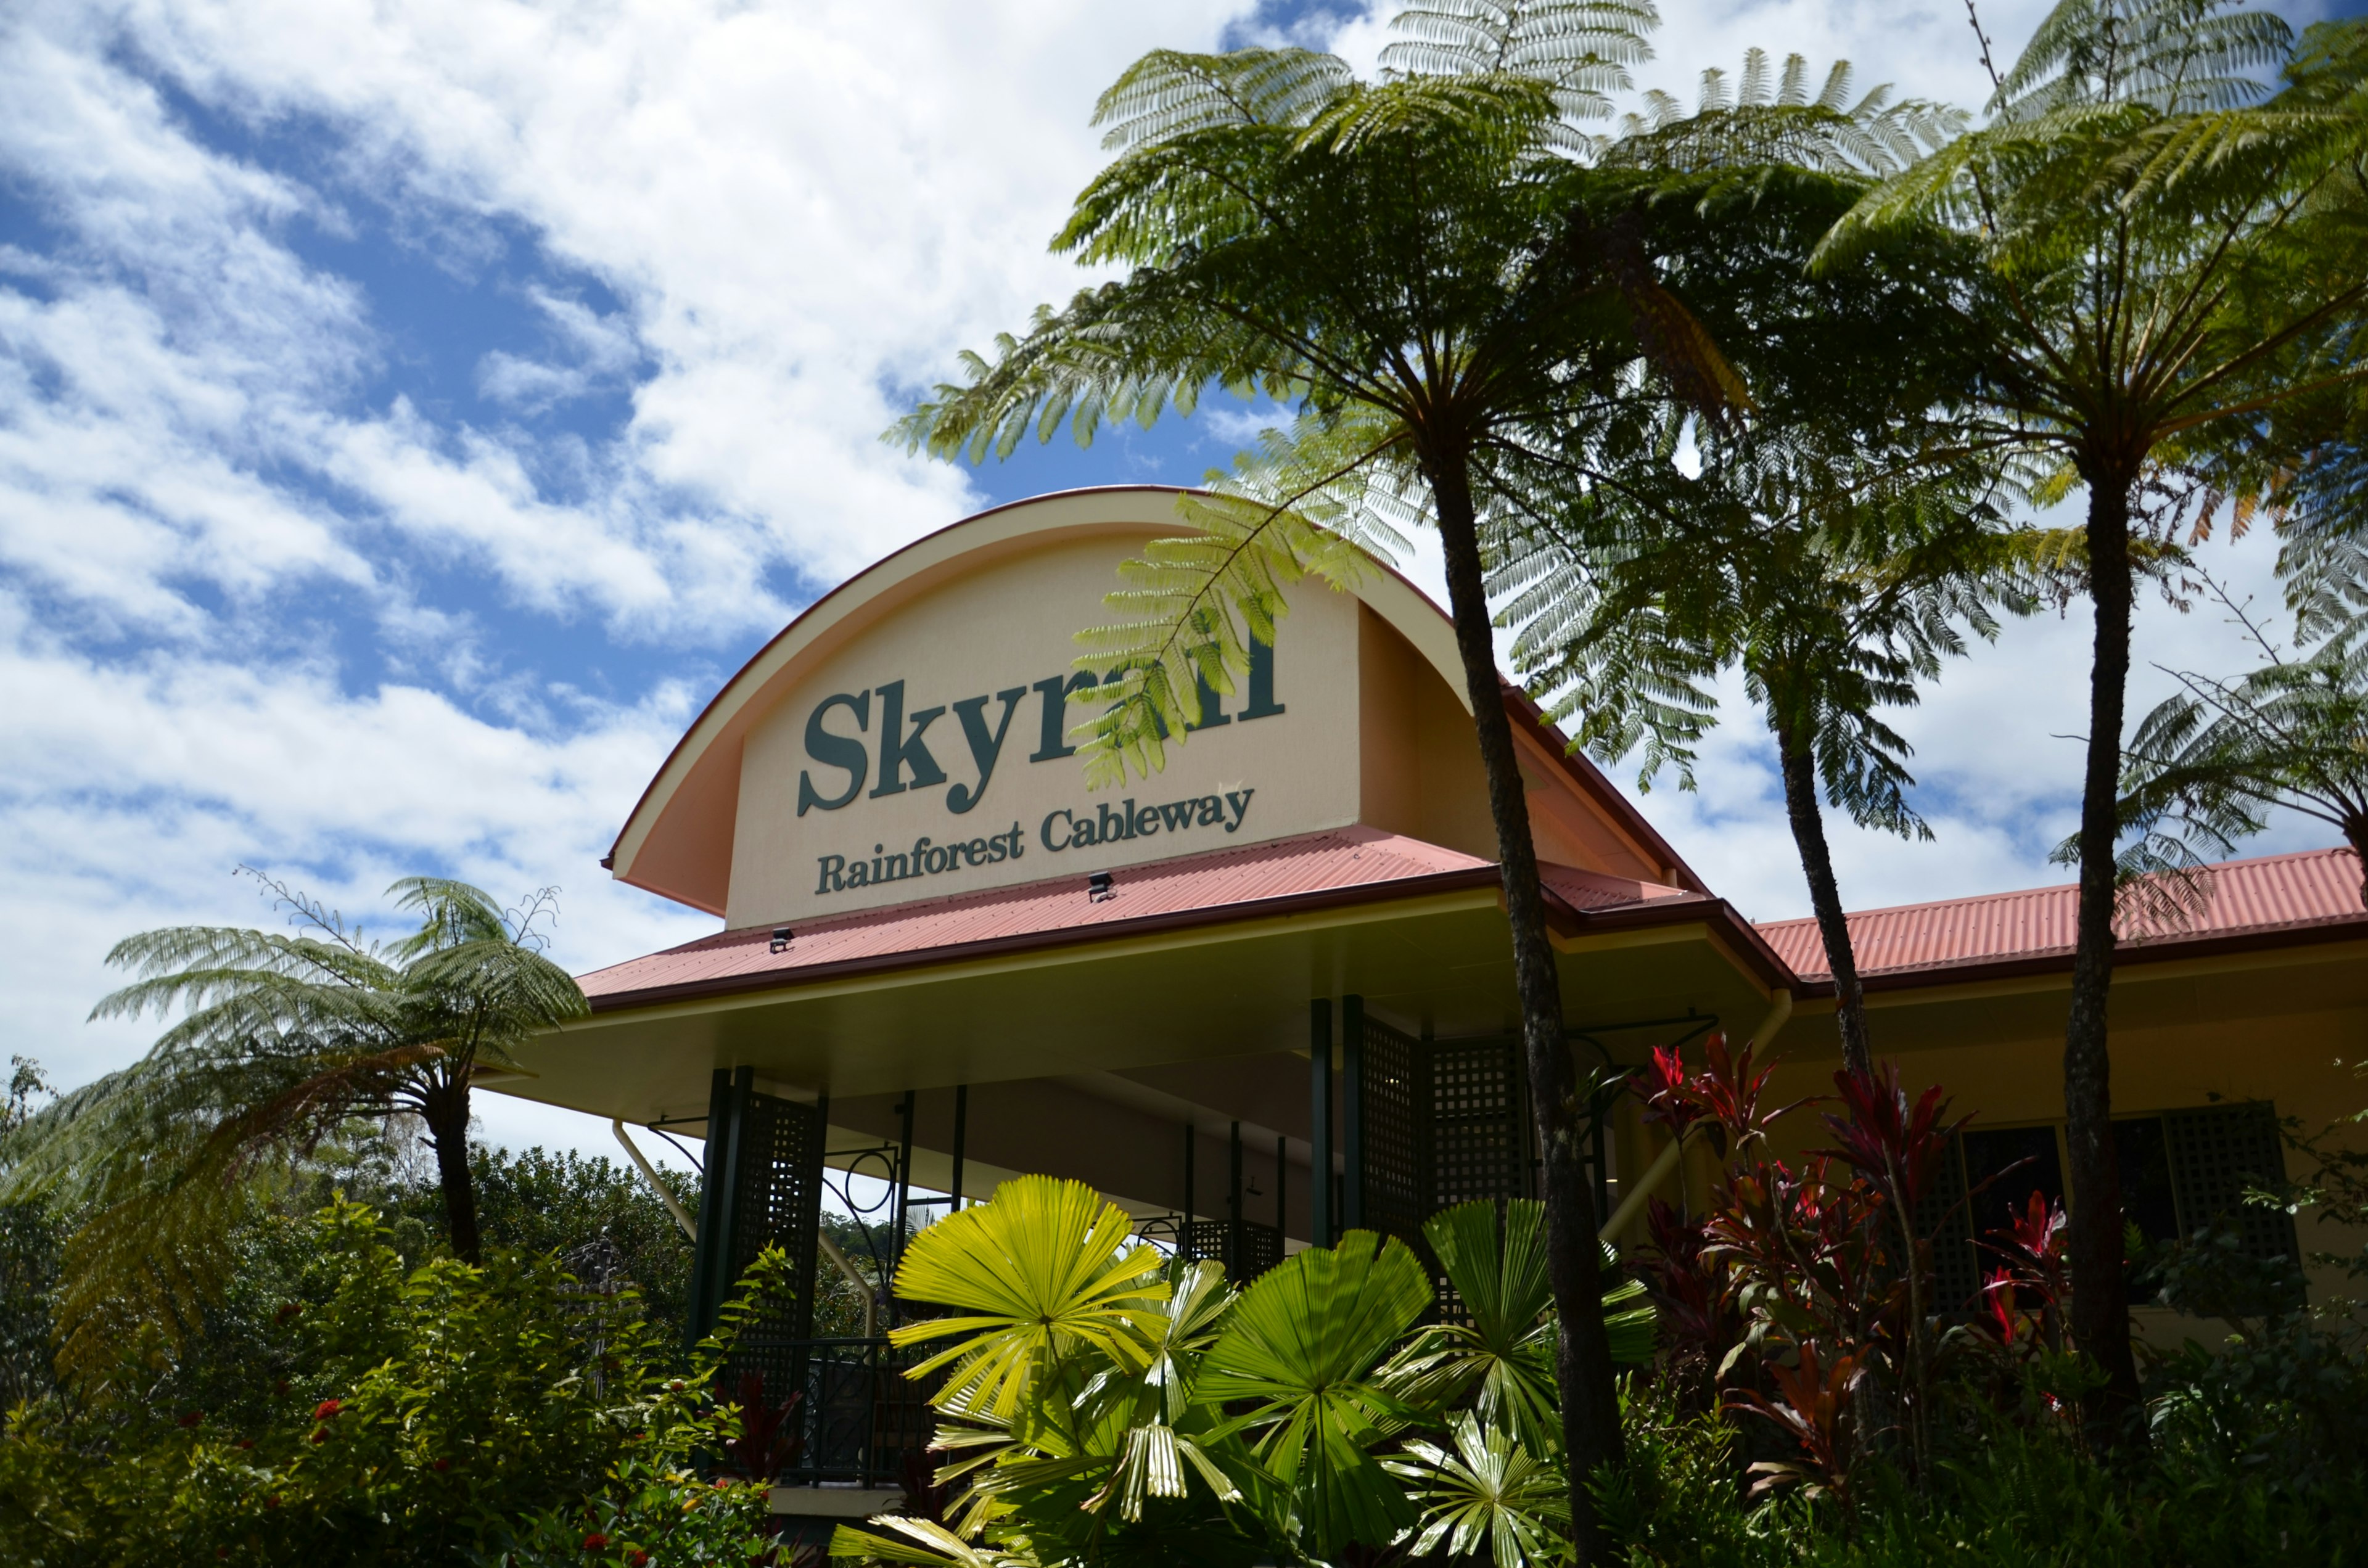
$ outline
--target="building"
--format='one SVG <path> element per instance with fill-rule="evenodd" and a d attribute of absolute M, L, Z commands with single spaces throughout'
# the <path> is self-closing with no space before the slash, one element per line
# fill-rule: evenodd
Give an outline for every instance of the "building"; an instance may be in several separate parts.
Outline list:
<path fill-rule="evenodd" d="M 1147 780 L 1090 793 L 1066 739 L 1076 631 L 1102 620 L 1116 564 L 1175 526 L 1173 491 L 1145 487 L 1068 493 L 982 513 L 898 551 L 814 605 L 734 677 L 694 724 L 633 810 L 608 862 L 617 878 L 721 917 L 720 934 L 583 977 L 593 1015 L 526 1050 L 505 1091 L 706 1141 L 696 1301 L 707 1314 L 765 1242 L 871 1274 L 816 1224 L 824 1184 L 858 1174 L 872 1245 L 891 1255 L 916 1206 L 984 1197 L 1010 1174 L 1037 1170 L 1090 1181 L 1166 1238 L 1247 1274 L 1345 1225 L 1407 1232 L 1445 1202 L 1523 1193 L 1531 1177 L 1509 960 L 1479 763 L 1449 624 L 1425 597 L 1383 569 L 1349 585 L 1304 584 L 1247 679 Z M 2183 929 L 2134 930 L 2122 951 L 2113 1004 L 2115 1103 L 2134 1216 L 2158 1231 L 2199 1222 L 2281 1166 L 2275 1116 L 2318 1121 L 2368 1101 L 2346 1063 L 2368 1054 L 2368 915 L 2348 851 L 2232 864 L 2205 917 Z M 1811 924 L 1748 922 L 1508 685 L 1572 1040 L 1583 1068 L 1605 1068 L 1591 1165 L 1608 1206 L 1660 1153 L 1615 1074 L 1715 1029 L 1770 1044 L 1791 1095 L 1816 1093 L 1836 1065 L 1830 988 Z M 2037 1186 L 2061 1192 L 2061 1029 L 2071 954 L 2068 888 L 1855 915 L 1879 1050 L 1981 1118 L 1960 1149 L 1959 1183 L 2028 1158 L 1989 1199 Z M 806 1479 L 863 1489 L 892 1480 L 920 1417 L 865 1335 L 818 1345 L 800 1307 L 759 1335 L 752 1363 L 810 1392 Z M 2302 1244 L 2284 1215 L 2252 1210 L 2248 1245 L 2291 1251 Z M 1971 1291 L 1971 1236 L 1942 1265 Z"/>

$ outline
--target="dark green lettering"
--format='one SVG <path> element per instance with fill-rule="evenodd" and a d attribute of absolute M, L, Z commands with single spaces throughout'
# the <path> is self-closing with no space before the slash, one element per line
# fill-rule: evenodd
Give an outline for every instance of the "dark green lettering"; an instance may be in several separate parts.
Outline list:
<path fill-rule="evenodd" d="M 1201 715 L 1199 722 L 1187 724 L 1188 733 L 1228 725 L 1234 721 L 1224 712 L 1221 696 L 1212 687 L 1204 673 L 1196 672 L 1195 678 Z"/>
<path fill-rule="evenodd" d="M 1218 825 L 1224 819 L 1224 803 L 1216 794 L 1201 797 L 1197 802 L 1198 815 L 1197 825 L 1201 826 Z"/>
<path fill-rule="evenodd" d="M 1032 763 L 1057 759 L 1074 756 L 1076 748 L 1064 744 L 1067 699 L 1071 694 L 1092 689 L 1097 683 L 1093 673 L 1081 671 L 1065 676 L 1055 676 L 1035 682 L 1033 687 L 1042 697 L 1040 747 L 1028 759 Z"/>
<path fill-rule="evenodd" d="M 1019 700 L 1029 688 L 1021 686 L 995 693 L 1003 705 L 999 722 L 990 736 L 985 718 L 985 707 L 989 699 L 983 695 L 953 703 L 953 710 L 961 724 L 978 778 L 974 786 L 958 784 L 950 789 L 946 802 L 952 812 L 962 815 L 976 806 L 985 791 Z"/>
<path fill-rule="evenodd" d="M 847 864 L 845 857 L 837 855 L 825 855 L 818 858 L 820 873 L 816 892 L 820 894 L 843 891 L 845 884 L 844 870 Z"/>
<path fill-rule="evenodd" d="M 854 714 L 859 733 L 868 729 L 871 693 L 867 691 L 858 695 L 834 694 L 823 699 L 809 715 L 804 736 L 807 754 L 814 761 L 847 771 L 850 777 L 842 793 L 826 798 L 813 788 L 809 773 L 801 771 L 796 815 L 803 817 L 811 806 L 835 812 L 853 800 L 865 781 L 869 760 L 865 746 L 855 738 L 831 733 L 823 722 L 830 709 L 843 705 Z"/>
<path fill-rule="evenodd" d="M 1247 814 L 1247 809 L 1255 791 L 1251 789 L 1246 789 L 1237 792 L 1226 791 L 1225 800 L 1235 813 L 1233 821 L 1226 825 L 1225 831 L 1230 835 L 1238 829 Z"/>
<path fill-rule="evenodd" d="M 1287 707 L 1274 699 L 1275 656 L 1272 643 L 1253 639 L 1249 646 L 1248 702 L 1238 716 L 1245 722 L 1284 713 Z"/>
<path fill-rule="evenodd" d="M 948 778 L 924 743 L 923 734 L 930 723 L 947 710 L 941 706 L 916 711 L 911 717 L 911 734 L 904 734 L 904 681 L 900 679 L 876 688 L 882 702 L 882 727 L 879 739 L 878 781 L 869 794 L 871 799 L 904 793 L 908 787 L 904 778 L 905 767 L 911 768 L 911 788 L 923 788 L 945 783 Z"/>
<path fill-rule="evenodd" d="M 1192 825 L 1196 801 L 1189 801 L 1164 804 L 1156 808 L 1159 818 L 1168 831 L 1173 832 L 1183 830 Z"/>

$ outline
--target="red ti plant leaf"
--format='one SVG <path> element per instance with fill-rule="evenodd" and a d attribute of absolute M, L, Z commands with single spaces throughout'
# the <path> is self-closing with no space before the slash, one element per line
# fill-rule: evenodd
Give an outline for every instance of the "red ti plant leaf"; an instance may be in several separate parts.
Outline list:
<path fill-rule="evenodd" d="M 740 1415 L 740 1433 L 722 1445 L 724 1467 L 747 1480 L 769 1483 L 795 1462 L 804 1445 L 792 1418 L 803 1397 L 802 1391 L 793 1392 L 778 1406 L 768 1403 L 763 1373 L 752 1370 L 740 1376 L 736 1396 L 728 1397 L 720 1384 L 714 1392 L 718 1403 L 737 1403 Z"/>
<path fill-rule="evenodd" d="M 1980 1295 L 1982 1312 L 1976 1321 L 2004 1346 L 2013 1346 L 2021 1340 L 2031 1320 L 2020 1309 L 2017 1300 L 2016 1280 L 2010 1269 L 1999 1268 L 1987 1274 Z"/>
<path fill-rule="evenodd" d="M 1972 1119 L 1970 1116 L 1944 1122 L 1950 1101 L 1941 1087 L 1934 1085 L 1910 1108 L 1895 1063 L 1884 1062 L 1878 1075 L 1839 1071 L 1833 1077 L 1846 1115 L 1825 1114 L 1824 1119 L 1839 1146 L 1822 1152 L 1841 1159 L 1865 1174 L 1890 1200 L 1910 1214 L 1929 1190 L 1952 1138 Z"/>
<path fill-rule="evenodd" d="M 2042 1192 L 2032 1191 L 2022 1212 L 2012 1217 L 2007 1226 L 1990 1231 L 1981 1246 L 1999 1258 L 2004 1267 L 1994 1276 L 1991 1290 L 2002 1289 L 2021 1303 L 2036 1306 L 2044 1334 L 2051 1349 L 2061 1349 L 2061 1316 L 2069 1288 L 2066 1232 L 2066 1217 L 2061 1204 L 2052 1204 Z"/>
<path fill-rule="evenodd" d="M 1631 1087 L 1644 1104 L 1643 1119 L 1668 1125 L 1675 1136 L 1682 1138 L 1687 1130 L 1705 1113 L 1692 1078 L 1687 1072 L 1676 1047 L 1654 1047 L 1649 1065 L 1634 1074 Z"/>
<path fill-rule="evenodd" d="M 1773 1064 L 1755 1068 L 1754 1050 L 1748 1043 L 1731 1054 L 1724 1032 L 1713 1032 L 1704 1042 L 1705 1068 L 1700 1074 L 1688 1074 L 1675 1048 L 1655 1048 L 1652 1063 L 1633 1079 L 1635 1091 L 1645 1103 L 1645 1119 L 1667 1124 L 1680 1137 L 1694 1122 L 1708 1119 L 1724 1137 L 1723 1153 L 1736 1151 L 1763 1135 L 1770 1125 L 1794 1107 L 1763 1109 L 1766 1087 L 1774 1072 Z"/>
<path fill-rule="evenodd" d="M 1919 1233 L 1917 1210 L 1937 1176 L 1952 1139 L 1972 1118 L 1947 1119 L 1950 1100 L 1937 1085 L 1910 1105 L 1895 1063 L 1885 1062 L 1878 1074 L 1839 1071 L 1834 1079 L 1844 1114 L 1823 1117 L 1838 1145 L 1823 1152 L 1860 1170 L 1891 1212 L 1899 1244 L 1896 1271 L 1907 1290 L 1907 1356 L 1899 1388 L 1907 1425 L 1911 1463 L 1918 1478 L 1928 1472 L 1930 1458 L 1930 1408 L 1932 1402 L 1932 1327 L 1928 1318 L 1932 1283 L 1929 1238 Z"/>
<path fill-rule="evenodd" d="M 1844 1354 L 1829 1367 L 1822 1367 L 1814 1343 L 1799 1345 L 1799 1366 L 1793 1369 L 1772 1361 L 1766 1369 L 1778 1392 L 1774 1401 L 1747 1391 L 1730 1394 L 1730 1404 L 1767 1418 L 1798 1444 L 1803 1453 L 1798 1460 L 1758 1462 L 1748 1468 L 1756 1477 L 1750 1492 L 1757 1496 L 1788 1484 L 1800 1484 L 1810 1498 L 1830 1492 L 1839 1500 L 1847 1500 L 1853 1455 L 1849 1428 L 1851 1399 L 1863 1369 L 1859 1357 Z"/>
<path fill-rule="evenodd" d="M 1650 1245 L 1639 1262 L 1647 1290 L 1654 1303 L 1668 1367 L 1689 1403 L 1706 1408 L 1718 1382 L 1718 1370 L 1728 1351 L 1742 1336 L 1743 1322 L 1731 1299 L 1729 1265 L 1714 1249 L 1708 1221 L 1689 1221 L 1677 1208 L 1656 1198 L 1646 1206 Z"/>

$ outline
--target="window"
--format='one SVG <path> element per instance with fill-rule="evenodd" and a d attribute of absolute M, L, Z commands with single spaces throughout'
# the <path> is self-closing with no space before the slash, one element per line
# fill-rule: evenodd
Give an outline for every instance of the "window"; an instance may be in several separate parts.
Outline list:
<path fill-rule="evenodd" d="M 2226 1217 L 2233 1221 L 2249 1257 L 2301 1259 L 2293 1219 L 2283 1210 L 2245 1204 L 2248 1188 L 2279 1187 L 2283 1179 L 2283 1147 L 2273 1107 L 2265 1101 L 2214 1106 L 2116 1120 L 2112 1132 L 2125 1219 L 2151 1242 L 2170 1242 Z M 1943 1307 L 1968 1307 L 1984 1273 L 1997 1265 L 1978 1244 L 2025 1210 L 2032 1192 L 2058 1203 L 2066 1196 L 2059 1126 L 1992 1129 L 1977 1125 L 1957 1138 L 1919 1217 L 1922 1230 L 1933 1235 L 1936 1283 Z"/>
<path fill-rule="evenodd" d="M 1977 1239 L 2006 1227 L 2026 1211 L 2031 1196 L 2037 1192 L 2052 1204 L 2064 1200 L 2065 1187 L 2056 1130 L 2052 1126 L 1984 1131 L 1978 1124 L 1959 1139 L 1968 1190 L 1975 1193 L 1969 1209 L 1973 1231 Z"/>
<path fill-rule="evenodd" d="M 2115 1121 L 2113 1128 L 2116 1156 L 2125 1221 L 2135 1226 L 2149 1243 L 2160 1244 L 2175 1240 L 2181 1234 L 2164 1119 L 2157 1117 Z"/>

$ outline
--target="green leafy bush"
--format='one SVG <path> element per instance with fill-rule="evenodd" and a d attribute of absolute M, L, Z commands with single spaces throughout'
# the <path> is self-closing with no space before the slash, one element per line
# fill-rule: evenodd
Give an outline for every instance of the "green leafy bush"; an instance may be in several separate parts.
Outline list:
<path fill-rule="evenodd" d="M 513 1551 L 520 1563 L 546 1560 L 554 1531 L 591 1513 L 570 1561 L 586 1561 L 586 1536 L 644 1539 L 664 1563 L 687 1537 L 755 1540 L 763 1507 L 744 1487 L 719 1494 L 689 1476 L 691 1456 L 723 1441 L 731 1416 L 710 1398 L 708 1369 L 677 1376 L 677 1346 L 643 1314 L 632 1292 L 587 1290 L 549 1256 L 494 1249 L 478 1267 L 442 1256 L 407 1269 L 373 1211 L 340 1200 L 311 1222 L 306 1260 L 273 1314 L 273 1366 L 252 1398 L 221 1410 L 152 1402 L 131 1408 L 79 1408 L 55 1397 L 18 1406 L 0 1440 L 0 1529 L 17 1562 L 43 1568 L 136 1562 L 448 1563 Z M 751 1293 L 781 1288 L 786 1264 L 768 1254 L 727 1316 L 727 1334 L 751 1311 Z M 699 1358 L 711 1370 L 723 1346 L 711 1339 Z"/>

